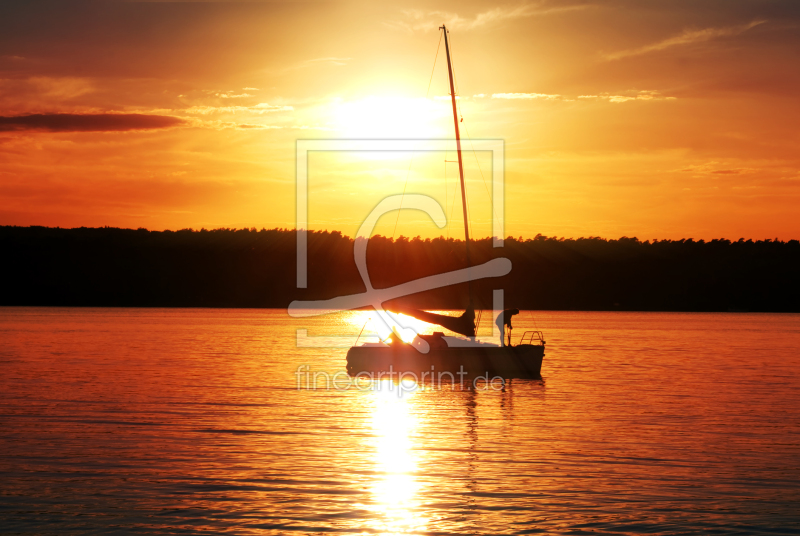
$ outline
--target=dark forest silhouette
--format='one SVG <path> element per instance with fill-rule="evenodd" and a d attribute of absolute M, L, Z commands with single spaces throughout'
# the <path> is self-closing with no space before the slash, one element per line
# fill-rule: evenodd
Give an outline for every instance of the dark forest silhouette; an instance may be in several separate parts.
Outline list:
<path fill-rule="evenodd" d="M 294 230 L 237 229 L 156 231 L 109 228 L 68 229 L 0 226 L 2 288 L 0 296 L 1 305 L 225 307 L 286 307 L 293 299 L 320 299 L 365 291 L 353 259 L 353 240 L 337 232 L 309 232 L 309 289 L 296 289 L 296 234 Z M 800 312 L 800 284 L 797 276 L 800 263 L 800 242 L 775 240 L 647 241 L 624 237 L 616 240 L 593 238 L 566 239 L 538 236 L 529 240 L 506 238 L 505 248 L 492 248 L 490 238 L 473 241 L 473 263 L 480 263 L 498 255 L 508 257 L 514 265 L 509 276 L 476 282 L 477 307 L 490 308 L 492 288 L 505 288 L 505 306 L 525 309 Z M 449 239 L 392 239 L 376 236 L 370 239 L 367 258 L 372 282 L 377 288 L 465 267 L 464 241 Z M 466 306 L 465 286 L 429 292 L 410 299 L 414 306 L 430 308 L 456 308 Z"/>

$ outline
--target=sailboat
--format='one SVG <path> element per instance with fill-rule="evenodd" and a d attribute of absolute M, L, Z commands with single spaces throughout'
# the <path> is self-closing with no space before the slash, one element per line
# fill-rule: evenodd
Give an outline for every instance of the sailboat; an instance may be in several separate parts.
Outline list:
<path fill-rule="evenodd" d="M 431 382 L 448 375 L 456 380 L 455 375 L 474 377 L 482 376 L 487 379 L 499 377 L 504 379 L 540 377 L 545 348 L 545 342 L 540 331 L 524 333 L 518 345 L 500 345 L 476 340 L 477 325 L 470 284 L 468 288 L 469 304 L 461 316 L 450 316 L 403 307 L 395 307 L 393 312 L 406 314 L 424 322 L 439 325 L 464 337 L 445 336 L 443 332 L 435 332 L 431 335 L 417 335 L 429 349 L 427 353 L 421 353 L 413 343 L 406 343 L 395 333 L 385 342 L 369 343 L 351 347 L 347 354 L 347 370 L 350 375 L 411 374 L 424 381 L 429 373 Z M 471 267 L 469 229 L 461 145 L 453 72 L 447 28 L 443 25 L 440 29 L 444 35 L 458 159 L 465 237 L 467 267 Z"/>

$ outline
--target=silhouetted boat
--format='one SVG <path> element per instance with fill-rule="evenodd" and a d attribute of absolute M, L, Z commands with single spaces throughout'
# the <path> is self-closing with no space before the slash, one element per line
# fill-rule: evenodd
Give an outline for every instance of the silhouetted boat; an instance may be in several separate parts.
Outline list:
<path fill-rule="evenodd" d="M 470 377 L 485 376 L 489 379 L 499 376 L 505 379 L 518 378 L 539 378 L 545 347 L 545 342 L 540 331 L 526 332 L 517 346 L 506 346 L 477 341 L 475 316 L 470 285 L 469 292 L 469 305 L 461 316 L 455 317 L 407 308 L 393 310 L 429 323 L 440 325 L 467 338 L 444 336 L 443 332 L 436 332 L 432 335 L 416 335 L 430 347 L 428 353 L 422 353 L 412 344 L 404 343 L 397 334 L 389 338 L 389 342 L 369 343 L 351 347 L 347 354 L 347 370 L 350 375 L 391 373 L 415 375 L 423 381 L 436 381 L 451 374 L 456 381 L 466 375 Z M 470 253 L 470 241 L 460 136 L 453 73 L 447 31 L 444 25 L 439 29 L 444 31 L 450 90 L 455 129 L 464 222 L 467 266 L 471 266 Z"/>
<path fill-rule="evenodd" d="M 421 383 L 439 382 L 443 380 L 459 380 L 463 377 L 485 376 L 487 380 L 499 376 L 505 379 L 520 378 L 540 378 L 545 345 L 540 332 L 529 332 L 523 337 L 524 342 L 514 346 L 504 346 L 457 337 L 448 337 L 439 332 L 431 335 L 418 335 L 429 343 L 430 349 L 427 354 L 422 354 L 411 345 L 395 339 L 391 344 L 381 343 L 368 343 L 350 348 L 347 355 L 347 372 L 354 377 L 363 372 L 374 375 L 382 373 L 414 374 Z"/>

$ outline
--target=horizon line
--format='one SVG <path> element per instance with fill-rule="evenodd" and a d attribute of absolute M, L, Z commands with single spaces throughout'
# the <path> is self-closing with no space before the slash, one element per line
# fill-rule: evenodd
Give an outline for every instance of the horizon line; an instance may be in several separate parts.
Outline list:
<path fill-rule="evenodd" d="M 158 230 L 141 227 L 136 228 L 126 227 L 103 226 L 91 227 L 86 226 L 70 227 L 35 225 L 0 225 L 0 229 L 5 228 L 18 228 L 60 230 L 109 230 L 132 231 L 155 233 L 170 233 L 189 232 L 194 233 L 226 231 L 231 232 L 268 232 L 272 231 L 285 232 L 301 232 L 340 235 L 347 240 L 356 240 L 338 230 L 307 230 L 288 227 L 258 228 L 254 226 L 237 228 L 233 227 L 217 227 L 212 229 L 187 227 L 175 230 L 169 229 Z M 538 233 L 534 237 L 510 236 L 498 239 L 503 241 L 508 240 L 518 242 L 543 240 L 564 241 L 593 240 L 612 241 L 632 241 L 641 243 L 676 242 L 694 242 L 698 243 L 715 242 L 757 242 L 788 243 L 800 241 L 796 238 L 781 240 L 777 237 L 760 239 L 756 238 L 746 238 L 730 239 L 722 237 L 710 239 L 687 237 L 679 239 L 657 238 L 642 240 L 635 236 L 624 235 L 618 238 L 607 238 L 597 235 L 570 237 L 555 235 L 551 236 Z M 377 234 L 370 237 L 387 239 L 391 242 L 408 241 L 427 241 L 440 240 L 460 242 L 464 242 L 464 238 L 447 237 L 443 236 L 422 238 L 419 234 L 414 237 L 401 235 L 396 238 Z M 474 242 L 488 240 L 492 240 L 499 237 L 489 236 L 470 239 Z"/>

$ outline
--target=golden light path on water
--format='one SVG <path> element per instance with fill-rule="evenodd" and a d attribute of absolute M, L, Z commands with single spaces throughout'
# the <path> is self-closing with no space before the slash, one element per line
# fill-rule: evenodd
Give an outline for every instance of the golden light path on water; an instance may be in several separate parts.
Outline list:
<path fill-rule="evenodd" d="M 424 531 L 427 521 L 420 515 L 421 503 L 418 493 L 420 485 L 416 478 L 418 468 L 413 449 L 414 438 L 418 433 L 419 422 L 412 409 L 413 390 L 401 391 L 391 381 L 383 380 L 373 386 L 374 407 L 371 422 L 375 442 L 374 449 L 375 470 L 379 477 L 371 487 L 373 501 L 370 508 L 376 515 L 374 519 L 379 520 L 377 526 L 371 527 L 385 535 L 416 533 Z"/>

